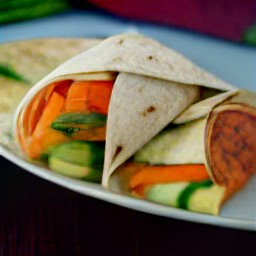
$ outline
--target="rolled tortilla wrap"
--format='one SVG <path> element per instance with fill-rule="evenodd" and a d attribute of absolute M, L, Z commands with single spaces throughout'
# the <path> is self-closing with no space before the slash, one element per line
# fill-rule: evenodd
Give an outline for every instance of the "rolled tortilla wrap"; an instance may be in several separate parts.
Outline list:
<path fill-rule="evenodd" d="M 251 177 L 256 171 L 256 141 L 255 137 L 256 127 L 256 94 L 252 92 L 241 91 L 236 95 L 215 108 L 213 110 L 208 117 L 197 119 L 188 123 L 176 126 L 163 131 L 155 137 L 140 150 L 134 156 L 133 162 L 138 164 L 131 163 L 120 167 L 110 180 L 110 189 L 117 192 L 138 196 L 163 204 L 182 208 L 194 211 L 212 214 L 218 214 L 222 204 L 226 200 L 235 193 L 243 188 Z M 165 176 L 153 177 L 157 170 L 165 172 L 166 167 L 173 166 L 172 172 L 181 167 L 183 172 L 194 164 L 194 168 L 199 168 L 203 164 L 207 169 L 209 177 L 200 181 L 183 179 L 178 178 L 169 183 Z M 145 169 L 150 169 L 152 176 L 145 176 Z M 210 177 L 215 184 L 208 182 Z M 156 171 L 153 166 L 157 166 Z"/>
<path fill-rule="evenodd" d="M 199 99 L 200 85 L 206 88 L 217 89 L 220 93 L 228 91 L 232 94 L 236 92 L 234 87 L 224 82 L 196 66 L 192 62 L 176 52 L 153 40 L 140 35 L 119 35 L 106 39 L 101 43 L 69 60 L 60 66 L 35 85 L 22 100 L 17 110 L 15 121 L 15 134 L 24 126 L 26 109 L 37 94 L 42 90 L 51 84 L 69 80 L 74 81 L 94 80 L 103 79 L 97 77 L 107 73 L 110 77 L 117 73 L 117 77 L 112 94 L 108 113 L 107 134 L 106 142 L 105 165 L 103 179 L 103 185 L 107 187 L 109 177 L 115 169 L 132 155 L 149 140 L 169 123 L 190 105 Z M 136 144 L 131 141 L 134 136 L 136 139 Z M 151 104 L 151 98 L 157 106 Z M 152 127 L 148 124 L 154 124 Z"/>

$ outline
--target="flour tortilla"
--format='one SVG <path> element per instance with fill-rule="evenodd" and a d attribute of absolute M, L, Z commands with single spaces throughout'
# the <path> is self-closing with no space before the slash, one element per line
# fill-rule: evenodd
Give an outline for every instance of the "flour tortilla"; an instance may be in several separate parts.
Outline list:
<path fill-rule="evenodd" d="M 107 141 L 112 143 L 106 143 L 105 165 L 104 168 L 110 174 L 120 165 L 124 162 L 146 143 L 149 139 L 153 137 L 181 112 L 198 98 L 198 88 L 194 86 L 189 86 L 179 83 L 172 82 L 150 77 L 140 75 L 124 73 L 120 73 L 117 78 L 112 94 L 109 110 L 107 132 Z M 109 175 L 103 175 L 103 184 L 107 184 Z M 149 97 L 148 92 L 152 92 Z"/>
<path fill-rule="evenodd" d="M 117 72 L 118 74 L 112 97 L 111 98 L 108 116 L 105 161 L 103 177 L 103 186 L 108 186 L 108 181 L 110 176 L 118 166 L 126 160 L 163 128 L 189 106 L 194 102 L 199 99 L 199 90 L 200 86 L 220 90 L 221 92 L 232 91 L 236 92 L 234 87 L 201 69 L 180 54 L 170 49 L 151 39 L 140 35 L 124 34 L 108 38 L 92 48 L 72 58 L 60 66 L 36 84 L 23 99 L 18 108 L 16 115 L 16 121 L 20 113 L 27 105 L 37 92 L 52 82 L 62 80 L 67 78 L 75 78 L 78 76 L 100 72 Z M 163 108 L 163 111 L 150 111 L 156 107 L 149 105 L 149 101 L 157 96 L 157 109 L 160 109 L 167 104 L 167 101 L 172 101 L 171 109 Z M 173 87 L 172 93 L 168 93 L 163 99 L 163 93 L 157 93 L 160 87 Z M 153 117 L 152 112 L 156 121 L 154 125 L 145 129 L 147 121 L 152 124 Z M 144 122 L 141 122 L 141 110 L 150 112 L 144 116 Z M 142 98 L 137 95 L 140 85 L 144 91 Z M 126 97 L 126 93 L 122 93 L 123 87 L 129 90 L 129 101 Z M 132 139 L 136 136 L 136 142 Z M 125 123 L 122 121 L 126 119 Z"/>
<path fill-rule="evenodd" d="M 196 118 L 186 123 L 167 130 L 162 131 L 160 135 L 156 136 L 151 140 L 139 151 L 134 155 L 134 161 L 143 162 L 152 165 L 160 165 L 164 163 L 166 165 L 203 164 L 206 166 L 210 177 L 215 184 L 215 187 L 223 188 L 223 193 L 217 204 L 217 212 L 218 212 L 223 203 L 231 196 L 244 187 L 253 174 L 253 170 L 249 169 L 242 169 L 242 174 L 240 167 L 236 170 L 232 170 L 232 173 L 237 173 L 233 176 L 225 173 L 219 173 L 218 168 L 213 168 L 209 163 L 209 149 L 206 145 L 208 140 L 205 135 L 209 135 L 206 128 L 209 126 L 209 118 L 215 111 L 215 107 L 208 117 L 200 118 Z M 133 168 L 129 168 L 129 164 L 118 168 L 112 176 L 109 182 L 109 188 L 114 192 L 127 195 L 131 195 L 129 184 L 131 177 L 136 170 Z M 237 94 L 221 103 L 216 109 L 225 108 L 232 110 L 238 110 L 243 111 L 244 106 L 256 107 L 256 92 L 240 91 Z M 221 182 L 221 178 L 226 174 L 225 183 Z M 256 116 L 256 108 L 253 109 L 252 115 Z M 215 197 L 215 193 L 211 193 L 211 198 Z M 197 202 L 197 206 L 199 207 L 202 202 Z M 243 138 L 244 139 L 245 134 L 241 131 Z M 249 160 L 248 155 L 245 155 L 246 159 Z M 194 208 L 197 211 L 201 208 Z M 249 125 L 246 121 L 244 125 Z M 226 154 L 231 154 L 227 150 Z M 229 162 L 230 166 L 233 163 Z M 256 152 L 250 152 L 253 154 Z M 234 161 L 240 158 L 238 157 Z"/>

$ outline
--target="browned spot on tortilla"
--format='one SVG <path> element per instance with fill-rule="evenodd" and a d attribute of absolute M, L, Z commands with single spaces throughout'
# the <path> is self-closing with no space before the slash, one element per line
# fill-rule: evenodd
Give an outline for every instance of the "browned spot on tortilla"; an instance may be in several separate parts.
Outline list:
<path fill-rule="evenodd" d="M 120 39 L 118 42 L 119 45 L 122 45 L 124 41 L 123 39 Z"/>
<path fill-rule="evenodd" d="M 148 113 L 154 112 L 156 109 L 154 106 L 150 106 L 147 110 Z"/>
<path fill-rule="evenodd" d="M 114 58 L 113 61 L 114 62 L 119 62 L 123 59 L 120 57 L 116 57 L 118 58 Z"/>
<path fill-rule="evenodd" d="M 211 114 L 208 121 L 213 123 L 208 124 L 206 131 L 207 148 L 208 152 L 206 152 L 212 175 L 217 184 L 226 186 L 231 193 L 237 191 L 243 187 L 249 179 L 252 174 L 256 171 L 256 110 L 255 108 L 244 105 L 239 109 L 232 109 L 232 104 L 230 104 L 230 109 Z M 233 105 L 242 105 L 240 104 L 233 104 Z"/>
<path fill-rule="evenodd" d="M 147 108 L 142 114 L 144 117 L 149 113 L 155 112 L 156 110 L 157 109 L 153 106 L 151 106 Z"/>
<path fill-rule="evenodd" d="M 147 58 L 147 60 L 153 60 L 158 61 L 156 57 L 151 55 L 150 54 Z"/>
<path fill-rule="evenodd" d="M 124 148 L 121 146 L 117 146 L 115 153 L 113 157 L 113 160 L 117 157 L 122 150 Z"/>

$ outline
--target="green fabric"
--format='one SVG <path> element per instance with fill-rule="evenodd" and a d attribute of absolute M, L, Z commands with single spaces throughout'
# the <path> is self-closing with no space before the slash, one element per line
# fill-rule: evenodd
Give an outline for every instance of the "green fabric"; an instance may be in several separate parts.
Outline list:
<path fill-rule="evenodd" d="M 6 1 L 1 1 L 0 8 L 0 24 L 3 23 L 13 22 L 22 20 L 35 18 L 50 15 L 55 13 L 62 12 L 70 8 L 70 6 L 66 0 L 4 0 Z"/>
<path fill-rule="evenodd" d="M 246 30 L 243 36 L 243 42 L 244 42 L 250 45 L 255 46 L 256 46 L 256 23 L 255 23 Z"/>

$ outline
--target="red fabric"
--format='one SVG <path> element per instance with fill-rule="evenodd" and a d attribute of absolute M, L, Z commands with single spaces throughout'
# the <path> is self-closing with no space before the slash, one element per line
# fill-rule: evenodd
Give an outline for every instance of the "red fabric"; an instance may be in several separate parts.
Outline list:
<path fill-rule="evenodd" d="M 90 0 L 90 2 L 112 13 L 125 17 L 143 21 L 150 21 L 168 25 L 172 25 L 193 30 L 211 35 L 233 40 L 240 41 L 245 30 L 256 22 L 256 0 Z"/>

